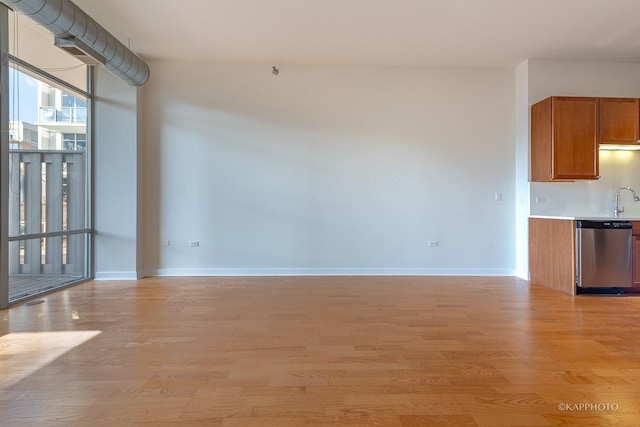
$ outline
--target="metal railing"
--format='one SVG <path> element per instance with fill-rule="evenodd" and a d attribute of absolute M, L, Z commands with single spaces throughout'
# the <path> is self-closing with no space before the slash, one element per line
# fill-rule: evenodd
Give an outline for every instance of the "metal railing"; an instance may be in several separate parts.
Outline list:
<path fill-rule="evenodd" d="M 86 123 L 87 119 L 87 107 L 61 107 L 61 108 L 41 106 L 39 109 L 39 123 Z"/>
<path fill-rule="evenodd" d="M 84 275 L 86 262 L 86 235 L 92 231 L 87 228 L 86 213 L 86 153 L 82 151 L 15 150 L 9 152 L 9 199 L 9 274 L 53 274 Z"/>

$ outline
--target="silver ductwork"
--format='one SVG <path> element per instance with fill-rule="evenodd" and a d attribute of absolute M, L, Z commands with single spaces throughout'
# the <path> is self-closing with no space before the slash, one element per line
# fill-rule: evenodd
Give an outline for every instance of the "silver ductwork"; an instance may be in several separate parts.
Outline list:
<path fill-rule="evenodd" d="M 135 54 L 71 1 L 67 0 L 0 0 L 5 5 L 29 17 L 59 38 L 80 40 L 83 44 L 88 46 L 106 59 L 105 68 L 132 85 L 139 86 L 144 84 L 148 80 L 150 73 L 148 65 L 139 57 Z"/>

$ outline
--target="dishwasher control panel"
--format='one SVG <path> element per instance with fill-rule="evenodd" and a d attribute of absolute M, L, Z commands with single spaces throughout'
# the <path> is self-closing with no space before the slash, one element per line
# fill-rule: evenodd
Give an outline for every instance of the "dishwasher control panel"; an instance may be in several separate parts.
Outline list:
<path fill-rule="evenodd" d="M 631 229 L 632 225 L 631 221 L 620 220 L 618 221 L 604 221 L 584 220 L 580 220 L 575 223 L 577 228 L 603 229 Z"/>

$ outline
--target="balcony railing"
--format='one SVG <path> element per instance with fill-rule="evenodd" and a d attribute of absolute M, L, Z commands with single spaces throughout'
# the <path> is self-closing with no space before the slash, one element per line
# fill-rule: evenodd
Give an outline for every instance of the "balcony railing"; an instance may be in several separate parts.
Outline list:
<path fill-rule="evenodd" d="M 61 108 L 41 106 L 39 109 L 39 122 L 44 123 L 86 123 L 87 115 L 87 107 L 61 107 Z"/>
<path fill-rule="evenodd" d="M 86 217 L 86 152 L 80 151 L 16 150 L 9 153 L 10 188 L 9 195 L 9 274 L 13 276 L 18 275 L 61 275 L 79 277 L 85 276 L 88 231 Z"/>

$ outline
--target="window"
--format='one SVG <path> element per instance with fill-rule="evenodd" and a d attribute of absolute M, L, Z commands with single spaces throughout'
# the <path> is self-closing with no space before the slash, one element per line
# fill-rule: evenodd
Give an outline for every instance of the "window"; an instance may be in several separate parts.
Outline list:
<path fill-rule="evenodd" d="M 86 150 L 86 134 L 78 134 L 64 133 L 63 136 L 63 144 L 64 150 Z"/>
<path fill-rule="evenodd" d="M 0 272 L 0 286 L 8 288 L 9 302 L 14 302 L 90 277 L 89 263 L 91 227 L 89 211 L 90 201 L 90 142 L 87 110 L 91 104 L 91 94 L 87 92 L 89 71 L 88 67 L 51 44 L 51 35 L 23 16 L 9 12 L 10 30 L 0 37 L 9 37 L 9 85 L 1 92 L 9 97 L 9 127 L 11 131 L 8 157 L 0 167 L 9 170 L 8 188 L 2 188 L 2 197 L 9 197 L 8 240 L 0 243 L 9 247 L 9 270 Z M 0 12 L 6 13 L 4 6 L 0 5 Z M 7 301 L 0 301 L 0 306 L 6 305 Z"/>

